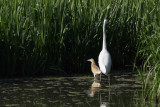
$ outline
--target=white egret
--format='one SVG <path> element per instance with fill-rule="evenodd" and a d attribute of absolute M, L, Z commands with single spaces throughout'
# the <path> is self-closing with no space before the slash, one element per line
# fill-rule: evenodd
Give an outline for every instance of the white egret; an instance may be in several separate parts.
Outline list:
<path fill-rule="evenodd" d="M 107 50 L 106 35 L 105 29 L 107 22 L 107 21 L 105 18 L 103 25 L 103 43 L 102 50 L 99 55 L 98 61 L 100 69 L 101 70 L 103 74 L 107 75 L 110 71 L 111 67 L 111 61 L 112 63 L 111 58 L 111 57 L 108 51 Z"/>

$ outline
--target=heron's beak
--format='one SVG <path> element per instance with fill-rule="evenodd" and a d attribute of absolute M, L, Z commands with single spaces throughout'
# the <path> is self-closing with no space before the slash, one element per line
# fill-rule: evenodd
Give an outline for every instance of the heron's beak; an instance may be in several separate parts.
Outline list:
<path fill-rule="evenodd" d="M 90 59 L 86 60 L 89 61 L 90 61 Z"/>

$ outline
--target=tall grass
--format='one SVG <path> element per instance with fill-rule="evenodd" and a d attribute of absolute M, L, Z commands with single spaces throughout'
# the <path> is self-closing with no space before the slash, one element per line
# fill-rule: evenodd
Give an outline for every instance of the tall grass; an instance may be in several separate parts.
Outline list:
<path fill-rule="evenodd" d="M 143 63 L 141 67 L 138 70 L 139 73 L 142 81 L 142 87 L 143 93 L 142 93 L 144 100 L 156 100 L 157 105 L 160 97 L 160 45 L 160 34 L 159 30 L 156 32 L 151 36 L 145 36 L 142 41 L 141 40 L 140 46 L 138 50 L 139 58 L 143 58 Z"/>
<path fill-rule="evenodd" d="M 47 73 L 49 71 L 62 72 L 63 70 L 69 74 L 74 73 L 85 73 L 88 68 L 89 72 L 90 67 L 86 66 L 86 59 L 90 58 L 92 57 L 96 59 L 101 49 L 102 45 L 102 26 L 104 18 L 106 18 L 112 22 L 107 26 L 107 40 L 108 48 L 112 56 L 113 62 L 113 68 L 117 68 L 129 63 L 130 65 L 134 58 L 136 47 L 135 48 L 136 43 L 137 35 L 139 28 L 137 25 L 137 18 L 138 10 L 136 10 L 136 6 L 139 2 L 114 0 L 114 1 L 103 0 L 97 1 L 99 0 L 60 0 L 62 1 L 54 0 L 33 0 L 27 1 L 21 0 L 11 1 L 1 0 L 0 5 L 0 47 L 1 45 L 0 56 L 1 74 L 6 75 L 30 75 Z"/>
<path fill-rule="evenodd" d="M 143 57 L 143 60 L 136 61 L 139 62 L 147 60 L 150 51 L 147 51 L 149 44 L 148 40 L 150 35 L 156 35 L 152 37 L 157 37 L 155 32 L 159 22 L 159 1 L 157 0 L 110 0 L 17 0 L 13 1 L 1 0 L 0 3 L 0 67 L 1 65 L 0 74 L 3 75 L 25 75 L 23 76 L 44 74 L 52 72 L 55 73 L 61 73 L 74 74 L 90 72 L 90 68 L 87 64 L 86 59 L 93 57 L 96 60 L 102 47 L 102 29 L 103 21 L 106 17 L 109 21 L 110 19 L 110 24 L 108 24 L 106 29 L 107 35 L 107 45 L 108 49 L 111 54 L 113 62 L 112 69 L 116 68 L 120 68 L 127 64 L 133 64 L 135 56 Z M 154 40 L 150 42 L 156 47 L 159 42 L 155 46 Z M 156 21 L 156 26 L 151 22 Z M 144 66 L 148 66 L 148 63 L 145 63 Z M 137 48 L 139 49 L 137 56 Z M 155 57 L 152 57 L 153 62 Z M 142 48 L 145 46 L 147 48 Z"/>
<path fill-rule="evenodd" d="M 160 13 L 160 6 L 159 8 L 160 2 L 160 1 L 156 0 L 153 1 L 149 1 L 144 3 L 145 11 L 147 12 L 143 15 L 142 20 L 143 18 L 143 25 L 141 29 L 139 41 L 138 45 L 137 56 L 136 58 L 138 58 L 141 60 L 142 64 L 142 66 L 138 69 L 140 76 L 142 80 L 142 86 L 143 98 L 146 100 L 156 100 L 157 105 L 160 97 L 160 16 L 159 11 Z M 151 5 L 148 5 L 149 4 Z"/>

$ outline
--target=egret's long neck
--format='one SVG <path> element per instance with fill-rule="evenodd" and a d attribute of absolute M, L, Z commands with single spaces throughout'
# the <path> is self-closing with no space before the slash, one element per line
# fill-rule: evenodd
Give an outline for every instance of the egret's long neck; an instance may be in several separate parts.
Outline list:
<path fill-rule="evenodd" d="M 106 38 L 106 34 L 105 30 L 106 24 L 104 22 L 103 27 L 103 44 L 102 49 L 107 49 Z"/>

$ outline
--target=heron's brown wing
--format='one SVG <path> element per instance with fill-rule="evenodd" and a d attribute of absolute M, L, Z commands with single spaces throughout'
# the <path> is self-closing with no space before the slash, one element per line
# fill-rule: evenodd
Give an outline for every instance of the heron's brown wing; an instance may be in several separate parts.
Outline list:
<path fill-rule="evenodd" d="M 92 66 L 92 72 L 100 72 L 100 71 L 99 67 L 94 64 Z"/>

